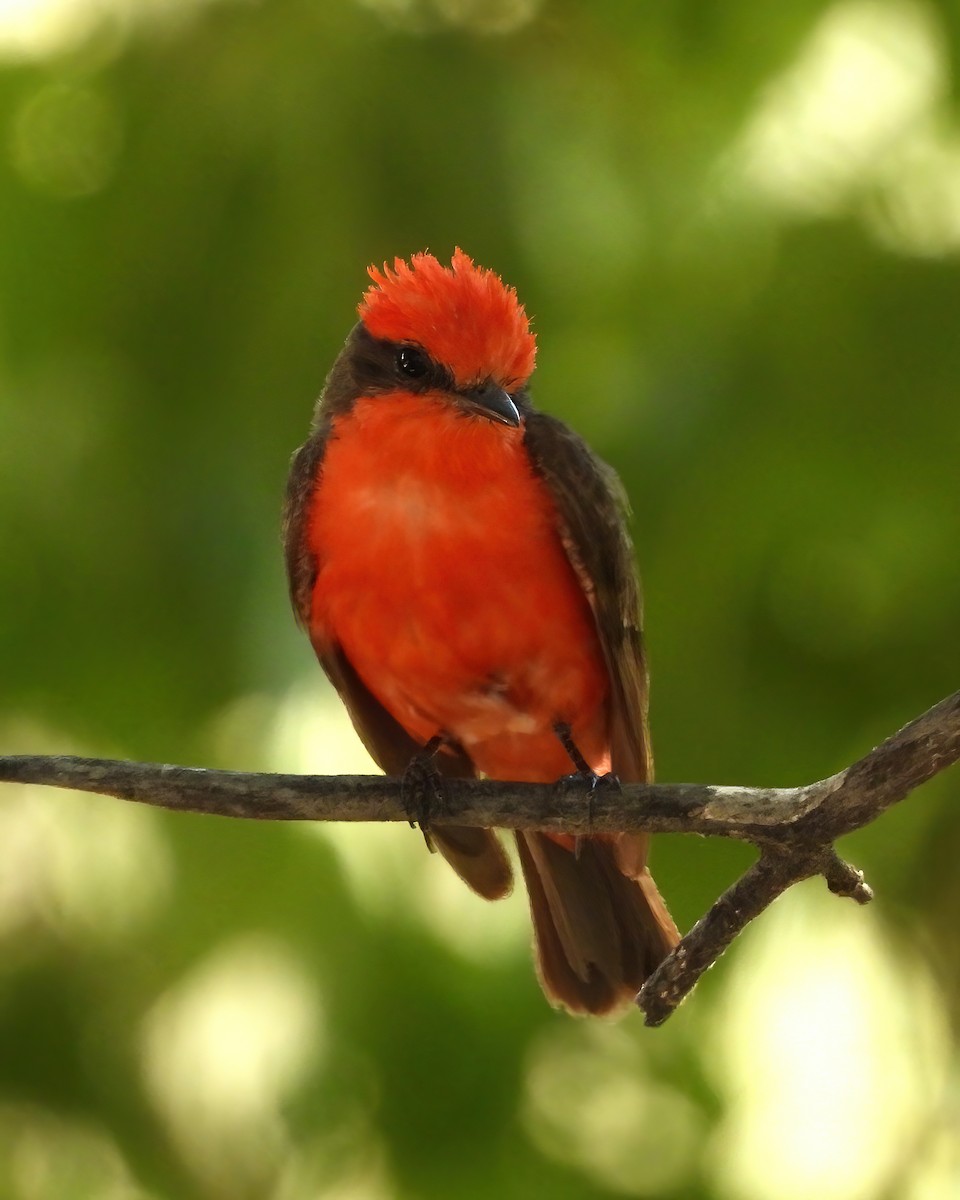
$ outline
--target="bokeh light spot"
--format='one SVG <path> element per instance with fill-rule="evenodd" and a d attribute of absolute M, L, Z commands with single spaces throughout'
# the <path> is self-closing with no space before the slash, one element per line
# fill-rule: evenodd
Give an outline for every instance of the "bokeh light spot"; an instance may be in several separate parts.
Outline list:
<path fill-rule="evenodd" d="M 541 6 L 543 0 L 359 0 L 362 5 L 373 10 L 386 20 L 412 30 L 426 31 L 444 26 L 463 29 L 482 34 L 506 34 L 515 32 L 533 20 Z"/>
<path fill-rule="evenodd" d="M 948 1022 L 932 980 L 905 946 L 894 950 L 870 912 L 844 905 L 810 884 L 776 905 L 749 934 L 737 957 L 724 1000 L 713 1017 L 714 1033 L 705 1039 L 706 1063 L 729 1107 L 715 1135 L 713 1153 L 723 1194 L 743 1200 L 862 1200 L 879 1195 L 915 1150 L 920 1134 L 944 1105 L 949 1043 Z"/>
<path fill-rule="evenodd" d="M 23 930 L 41 928 L 93 943 L 121 942 L 162 906 L 171 888 L 171 861 L 159 814 L 143 806 L 120 803 L 110 798 L 29 786 L 7 785 L 0 813 L 0 840 L 4 853 L 4 868 L 0 875 L 0 935 L 12 936 Z M 21 722 L 17 732 L 4 730 L 3 744 L 33 745 L 36 752 L 67 749 L 70 740 L 44 731 L 31 731 Z"/>
<path fill-rule="evenodd" d="M 101 1200 L 151 1200 L 152 1195 L 137 1184 L 114 1143 L 101 1132 L 81 1121 L 73 1121 L 30 1106 L 8 1104 L 0 1108 L 0 1192 L 6 1200 L 63 1200 L 80 1197 Z"/>
<path fill-rule="evenodd" d="M 686 1095 L 650 1073 L 639 1043 L 621 1026 L 599 1023 L 553 1025 L 533 1046 L 528 1065 L 524 1109 L 525 1126 L 540 1150 L 551 1158 L 578 1168 L 599 1185 L 630 1195 L 652 1195 L 681 1186 L 696 1162 L 695 1148 L 702 1126 L 702 1116 Z"/>
<path fill-rule="evenodd" d="M 771 84 L 744 133 L 736 154 L 745 182 L 773 203 L 807 212 L 831 211 L 842 205 L 851 187 L 872 170 L 878 155 L 908 133 L 913 123 L 928 110 L 943 88 L 943 75 L 929 23 L 920 7 L 912 3 L 878 3 L 873 0 L 848 0 L 829 9 L 791 66 Z"/>
<path fill-rule="evenodd" d="M 178 20 L 191 11 L 213 4 L 219 0 L 0 0 L 0 59 L 42 59 L 65 53 L 87 42 L 95 33 L 108 29 L 113 33 L 124 33 L 138 22 L 149 21 Z"/>
<path fill-rule="evenodd" d="M 770 83 L 718 174 L 723 188 L 737 190 L 784 215 L 825 217 L 854 211 L 878 240 L 899 253 L 934 256 L 960 249 L 960 146 L 948 103 L 948 69 L 941 38 L 928 8 L 912 2 L 879 3 L 875 0 L 848 0 L 830 7 L 790 66 Z"/>
<path fill-rule="evenodd" d="M 161 998 L 147 1016 L 143 1032 L 143 1062 L 146 1086 L 183 1156 L 199 1176 L 229 1192 L 234 1184 L 238 1189 L 274 1169 L 287 1150 L 288 1142 L 280 1105 L 315 1066 L 322 1041 L 317 991 L 294 955 L 281 942 L 252 934 L 221 946 Z"/>
<path fill-rule="evenodd" d="M 59 199 L 74 199 L 91 195 L 103 189 L 112 177 L 122 143 L 121 121 L 116 107 L 103 92 L 93 86 L 56 83 L 43 86 L 23 103 L 13 122 L 10 150 L 12 161 L 22 180 L 38 191 Z"/>

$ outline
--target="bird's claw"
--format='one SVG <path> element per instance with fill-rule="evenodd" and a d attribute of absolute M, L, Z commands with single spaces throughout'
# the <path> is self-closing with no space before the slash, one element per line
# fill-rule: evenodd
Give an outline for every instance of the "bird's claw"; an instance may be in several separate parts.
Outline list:
<path fill-rule="evenodd" d="M 443 811 L 445 800 L 443 788 L 443 777 L 433 762 L 443 740 L 439 737 L 433 739 L 410 761 L 401 778 L 401 799 L 411 828 L 419 827 L 430 852 L 436 852 L 430 830 L 430 822 Z"/>
<path fill-rule="evenodd" d="M 587 771 L 578 771 L 561 777 L 558 781 L 558 785 L 565 787 L 585 787 L 590 795 L 599 790 L 610 788 L 616 791 L 621 791 L 621 783 L 619 778 L 614 772 L 605 772 L 601 775 L 589 770 Z"/>
<path fill-rule="evenodd" d="M 562 777 L 557 781 L 557 786 L 565 790 L 574 788 L 586 790 L 586 821 L 588 829 L 592 828 L 594 795 L 599 791 L 609 789 L 619 792 L 621 788 L 619 777 L 613 772 L 598 774 L 589 769 L 585 771 L 578 771 Z M 581 835 L 576 835 L 574 853 L 579 858 Z"/>
<path fill-rule="evenodd" d="M 559 720 L 554 723 L 554 731 L 567 753 L 576 769 L 574 773 L 561 777 L 557 785 L 563 788 L 574 787 L 586 787 L 587 795 L 587 823 L 588 829 L 592 826 L 593 812 L 593 798 L 598 788 L 612 787 L 620 791 L 620 780 L 612 771 L 600 775 L 592 770 L 573 738 L 571 728 L 568 723 Z M 575 852 L 579 855 L 580 839 L 577 835 Z"/>

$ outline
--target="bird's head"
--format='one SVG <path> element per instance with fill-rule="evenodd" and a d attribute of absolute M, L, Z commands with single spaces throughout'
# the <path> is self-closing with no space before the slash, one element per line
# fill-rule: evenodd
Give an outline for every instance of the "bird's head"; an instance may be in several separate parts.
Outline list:
<path fill-rule="evenodd" d="M 448 268 L 427 252 L 413 255 L 409 263 L 397 258 L 392 267 L 368 269 L 372 282 L 358 308 L 362 328 L 377 345 L 368 362 L 382 374 L 387 363 L 396 388 L 445 393 L 469 412 L 518 427 L 521 419 L 513 396 L 523 389 L 533 370 L 537 346 L 524 310 L 514 291 L 493 272 L 476 266 L 466 254 L 457 249 Z"/>

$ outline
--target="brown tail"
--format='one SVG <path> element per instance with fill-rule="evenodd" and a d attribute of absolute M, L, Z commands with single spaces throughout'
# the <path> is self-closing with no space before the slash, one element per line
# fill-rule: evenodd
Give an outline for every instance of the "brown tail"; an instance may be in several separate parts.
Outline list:
<path fill-rule="evenodd" d="M 517 833 L 519 856 L 530 900 L 540 980 L 548 999 L 575 1013 L 606 1014 L 633 1001 L 642 984 L 679 940 L 678 932 L 643 861 L 645 846 L 631 845 L 632 856 L 609 840 L 590 837 L 580 839 L 577 854 L 541 833 Z"/>
<path fill-rule="evenodd" d="M 488 900 L 496 900 L 504 897 L 512 891 L 513 875 L 509 860 L 503 846 L 495 833 L 489 829 L 449 826 L 431 828 L 430 835 L 435 846 L 460 877 L 476 893 Z"/>

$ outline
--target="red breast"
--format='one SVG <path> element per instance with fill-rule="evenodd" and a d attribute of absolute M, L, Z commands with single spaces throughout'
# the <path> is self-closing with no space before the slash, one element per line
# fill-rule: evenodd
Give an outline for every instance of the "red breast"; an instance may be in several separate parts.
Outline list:
<path fill-rule="evenodd" d="M 318 569 L 311 602 L 310 630 L 317 643 L 338 642 L 370 692 L 415 739 L 423 744 L 440 731 L 459 742 L 481 772 L 493 777 L 549 782 L 573 769 L 552 728 L 557 719 L 567 721 L 584 756 L 598 773 L 609 769 L 607 674 L 590 605 L 562 546 L 552 497 L 531 466 L 523 441 L 523 431 L 464 413 L 439 396 L 399 392 L 360 399 L 333 420 L 305 532 Z"/>

